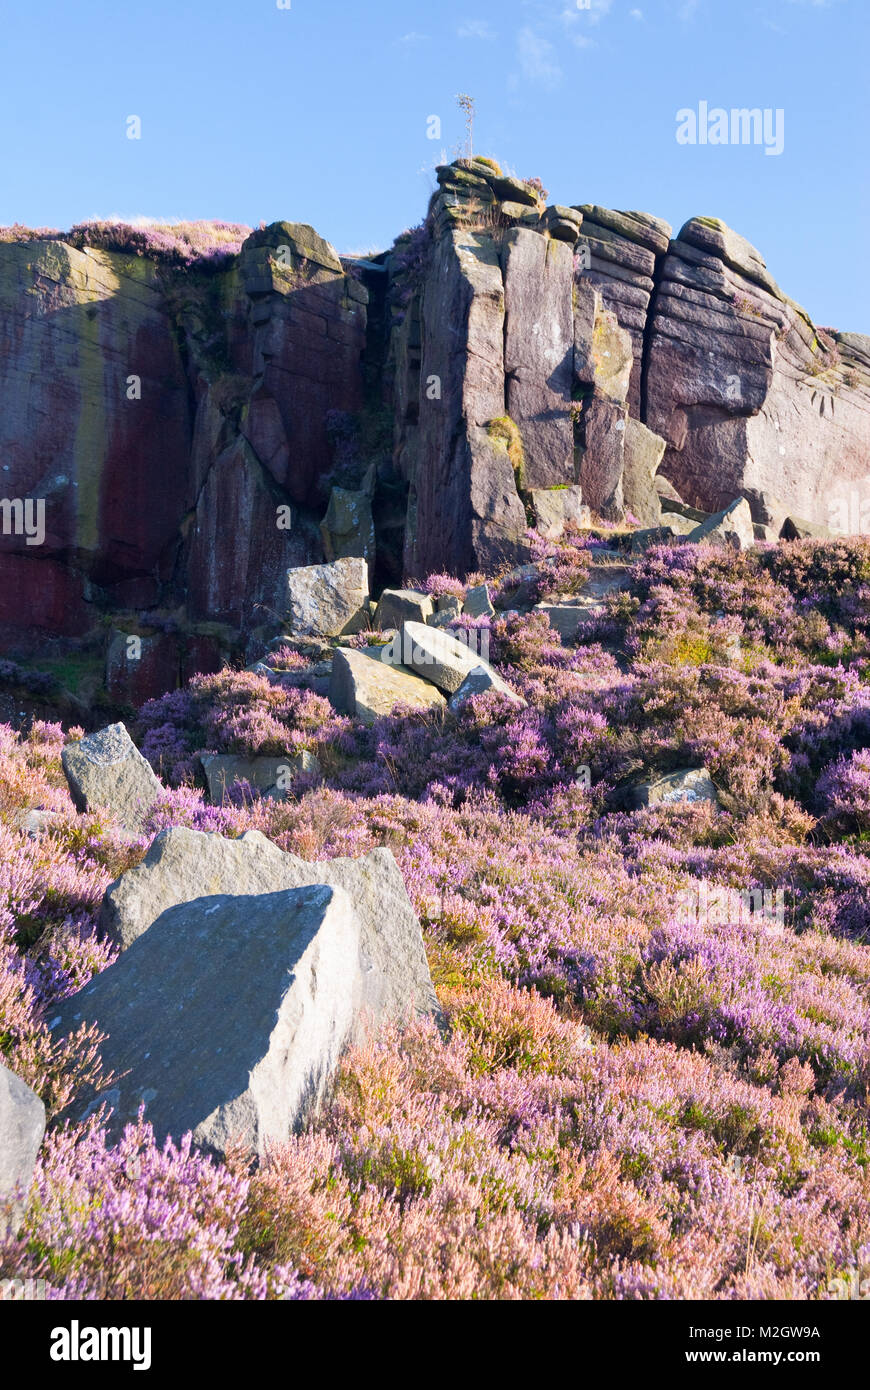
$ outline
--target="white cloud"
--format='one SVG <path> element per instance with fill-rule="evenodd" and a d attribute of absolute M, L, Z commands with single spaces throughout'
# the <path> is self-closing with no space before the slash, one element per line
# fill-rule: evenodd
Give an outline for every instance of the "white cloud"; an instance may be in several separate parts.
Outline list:
<path fill-rule="evenodd" d="M 642 9 L 634 8 L 629 11 L 629 16 L 637 21 L 642 21 L 644 17 Z"/>
<path fill-rule="evenodd" d="M 458 38 L 463 39 L 477 39 L 487 41 L 494 41 L 497 36 L 490 24 L 482 20 L 465 20 L 458 29 Z"/>
<path fill-rule="evenodd" d="M 522 74 L 525 79 L 549 87 L 556 87 L 562 79 L 563 73 L 556 59 L 556 50 L 553 44 L 529 27 L 525 27 L 517 34 L 517 46 Z"/>
<path fill-rule="evenodd" d="M 395 40 L 396 46 L 413 47 L 417 47 L 429 41 L 429 35 L 416 32 L 410 32 Z"/>

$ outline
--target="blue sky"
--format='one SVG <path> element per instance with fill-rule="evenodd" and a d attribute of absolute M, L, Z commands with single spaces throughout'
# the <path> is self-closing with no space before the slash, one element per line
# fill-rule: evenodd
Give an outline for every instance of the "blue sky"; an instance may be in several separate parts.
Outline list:
<path fill-rule="evenodd" d="M 824 324 L 870 333 L 870 280 L 865 269 L 870 232 L 868 59 L 870 55 L 870 0 L 592 0 L 589 11 L 568 0 L 293 0 L 286 10 L 275 0 L 40 0 L 39 6 L 8 3 L 0 31 L 0 223 L 63 227 L 91 217 L 212 218 L 256 224 L 281 218 L 310 222 L 342 251 L 380 248 L 422 217 L 440 157 L 458 154 L 465 134 L 455 94 L 469 92 L 476 100 L 475 152 L 493 155 L 521 176 L 540 176 L 554 201 L 648 210 L 679 226 L 693 214 L 720 216 L 758 246 L 783 288 Z M 769 157 L 760 145 L 678 145 L 676 113 L 705 101 L 712 108 L 753 107 L 784 111 L 784 152 Z M 142 139 L 127 139 L 127 116 L 141 117 Z M 441 140 L 427 139 L 427 119 L 441 118 Z"/>

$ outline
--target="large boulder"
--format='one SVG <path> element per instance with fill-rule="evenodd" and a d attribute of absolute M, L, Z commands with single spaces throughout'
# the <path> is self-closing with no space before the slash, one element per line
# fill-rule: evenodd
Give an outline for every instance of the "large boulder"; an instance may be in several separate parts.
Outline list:
<path fill-rule="evenodd" d="M 659 527 L 661 521 L 662 505 L 655 484 L 655 478 L 665 451 L 666 441 L 648 429 L 639 421 L 629 418 L 625 423 L 623 476 L 622 481 L 624 506 L 641 527 Z"/>
<path fill-rule="evenodd" d="M 333 486 L 326 514 L 320 526 L 321 535 L 326 559 L 331 562 L 342 558 L 361 557 L 374 564 L 376 544 L 375 526 L 372 511 L 371 487 L 365 486 L 355 491 Z"/>
<path fill-rule="evenodd" d="M 346 1044 L 353 1038 L 359 1002 L 360 922 L 348 894 L 339 887 L 315 886 L 251 895 L 210 894 L 169 908 L 133 943 L 120 959 L 60 1006 L 54 1033 L 60 1039 L 82 1024 L 95 1024 L 108 1036 L 101 1049 L 103 1064 L 117 1080 L 70 1108 L 69 1117 L 81 1118 L 102 1103 L 111 1108 L 108 1129 L 114 1136 L 143 1109 L 159 1141 L 192 1132 L 195 1144 L 222 1155 L 237 1137 L 263 1157 L 269 1145 L 285 1141 L 322 1097 Z"/>
<path fill-rule="evenodd" d="M 75 807 L 81 814 L 102 810 L 112 813 L 128 831 L 140 834 L 156 801 L 162 792 L 162 787 L 152 768 L 136 747 L 123 724 L 117 723 L 66 746 L 62 752 L 62 763 Z"/>
<path fill-rule="evenodd" d="M 26 1197 L 31 1183 L 34 1167 L 45 1129 L 46 1116 L 43 1102 L 19 1077 L 0 1062 L 0 1242 L 8 1230 L 14 1232 L 23 1217 Z"/>
<path fill-rule="evenodd" d="M 286 577 L 286 613 L 293 636 L 333 637 L 355 633 L 367 626 L 370 616 L 368 606 L 369 584 L 367 563 L 362 557 L 347 557 L 329 564 L 300 567 L 289 570 Z"/>
<path fill-rule="evenodd" d="M 179 826 L 159 833 L 142 863 L 116 880 L 106 891 L 100 917 L 100 930 L 119 948 L 126 951 L 168 907 L 210 895 L 274 893 L 315 883 L 345 888 L 361 920 L 361 950 L 367 963 L 363 977 L 365 1006 L 376 1022 L 400 1018 L 412 1007 L 422 1014 L 438 1009 L 419 926 L 394 857 L 388 849 L 377 849 L 359 859 L 340 858 L 313 864 L 284 852 L 256 830 L 233 840 Z"/>
<path fill-rule="evenodd" d="M 779 534 L 781 539 L 792 540 L 812 539 L 825 540 L 833 538 L 834 533 L 822 523 L 814 523 L 798 517 L 786 516 L 782 524 Z"/>
<path fill-rule="evenodd" d="M 476 619 L 485 617 L 490 618 L 495 616 L 495 610 L 491 601 L 489 584 L 482 583 L 468 588 L 462 607 L 462 613 L 469 617 Z"/>
<path fill-rule="evenodd" d="M 423 711 L 444 708 L 445 698 L 435 686 L 412 672 L 361 652 L 338 649 L 333 662 L 329 699 L 338 712 L 357 717 L 367 724 L 373 724 L 377 718 L 388 715 L 399 706 Z"/>

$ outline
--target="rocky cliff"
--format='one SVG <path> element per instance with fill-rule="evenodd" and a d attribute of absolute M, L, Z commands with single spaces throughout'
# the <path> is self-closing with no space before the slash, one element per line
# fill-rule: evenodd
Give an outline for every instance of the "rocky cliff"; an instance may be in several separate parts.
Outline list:
<path fill-rule="evenodd" d="M 228 254 L 182 258 L 102 227 L 63 236 L 8 230 L 0 241 L 0 642 L 5 656 L 84 646 L 107 666 L 111 697 L 134 702 L 250 647 L 260 632 L 281 619 L 283 575 L 290 566 L 357 554 L 385 581 L 438 569 L 460 573 L 524 556 L 528 524 L 556 528 L 567 518 L 660 524 L 659 491 L 707 513 L 745 496 L 760 537 L 776 538 L 787 515 L 827 524 L 833 491 L 855 489 L 870 473 L 870 338 L 820 329 L 777 287 L 758 251 L 719 221 L 695 217 L 676 235 L 657 217 L 587 205 L 545 207 L 538 189 L 479 159 L 443 167 L 424 223 L 368 263 L 343 260 L 308 225 L 280 223 L 253 232 Z M 146 661 L 123 660 L 129 635 L 139 636 Z"/>

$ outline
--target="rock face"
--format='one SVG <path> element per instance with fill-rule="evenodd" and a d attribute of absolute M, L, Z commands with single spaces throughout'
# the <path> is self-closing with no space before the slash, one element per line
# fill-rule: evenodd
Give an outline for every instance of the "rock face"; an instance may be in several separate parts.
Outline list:
<path fill-rule="evenodd" d="M 363 400 L 361 360 L 366 340 L 367 290 L 346 274 L 333 249 L 304 224 L 278 223 L 249 235 L 234 255 L 184 265 L 141 246 L 129 250 L 130 229 L 119 229 L 118 249 L 41 238 L 0 244 L 0 449 L 7 497 L 44 501 L 45 541 L 32 547 L 23 533 L 0 536 L 0 640 L 38 651 L 41 633 L 77 637 L 97 627 L 105 611 L 159 612 L 186 602 L 189 623 L 224 622 L 243 632 L 253 626 L 258 602 L 275 608 L 283 570 L 321 557 L 295 510 L 322 516 L 321 482 L 335 463 L 326 425 L 329 412 L 358 412 Z"/>
<path fill-rule="evenodd" d="M 0 1063 L 0 1238 L 9 1230 L 14 1232 L 23 1216 L 26 1196 L 45 1129 L 45 1108 L 38 1096 L 15 1074 Z"/>
<path fill-rule="evenodd" d="M 111 1107 L 109 1130 L 114 1134 L 135 1118 L 142 1104 L 159 1140 L 191 1131 L 196 1144 L 221 1154 L 237 1136 L 263 1156 L 269 1144 L 284 1141 L 322 1096 L 343 1049 L 352 1036 L 356 1020 L 360 923 L 348 895 L 341 889 L 319 885 L 251 896 L 213 894 L 167 909 L 118 961 L 61 1006 L 55 1033 L 60 1038 L 83 1022 L 94 1022 L 109 1036 L 102 1048 L 103 1064 L 121 1079 L 92 1098 L 89 1108 L 104 1102 Z M 72 1114 L 88 1113 L 79 1105 Z"/>
<path fill-rule="evenodd" d="M 257 831 L 249 831 L 236 840 L 179 827 L 158 833 L 144 861 L 114 882 L 106 891 L 100 918 L 101 931 L 124 951 L 168 908 L 205 896 L 269 894 L 318 883 L 345 889 L 362 924 L 360 939 L 364 965 L 360 986 L 362 1005 L 377 1022 L 402 1017 L 411 1006 L 424 1014 L 437 1009 L 421 933 L 396 862 L 388 849 L 378 849 L 358 860 L 341 858 L 312 864 L 283 852 Z"/>
<path fill-rule="evenodd" d="M 662 469 L 686 501 L 713 513 L 742 493 L 753 503 L 758 493 L 773 492 L 786 507 L 813 522 L 828 524 L 831 495 L 866 476 L 870 419 L 870 341 L 848 334 L 830 336 L 815 328 L 804 311 L 780 291 L 756 249 L 716 219 L 694 218 L 684 226 L 661 263 L 659 288 L 649 327 L 646 424 L 668 441 Z"/>
<path fill-rule="evenodd" d="M 0 445 L 5 471 L 0 534 L 0 653 L 32 658 L 52 636 L 73 644 L 103 640 L 111 699 L 132 704 L 240 653 L 287 610 L 287 572 L 356 558 L 379 588 L 439 570 L 458 575 L 528 559 L 530 522 L 554 538 L 566 523 L 633 518 L 647 530 L 663 524 L 655 479 L 706 517 L 745 497 L 758 539 L 776 539 L 786 518 L 844 533 L 861 525 L 854 498 L 870 476 L 870 336 L 820 329 L 778 288 L 758 250 L 715 218 L 694 217 L 677 233 L 655 216 L 585 204 L 543 207 L 537 189 L 474 159 L 442 167 L 425 222 L 372 262 L 350 266 L 307 224 L 281 222 L 240 237 L 227 253 L 182 264 L 131 227 L 0 241 Z M 130 663 L 124 639 L 144 630 L 142 656 Z"/>
<path fill-rule="evenodd" d="M 79 742 L 66 745 L 62 752 L 62 763 L 74 804 L 79 812 L 108 811 L 117 817 L 125 828 L 139 834 L 163 789 L 152 768 L 136 747 L 123 724 L 115 724 L 88 736 Z"/>

